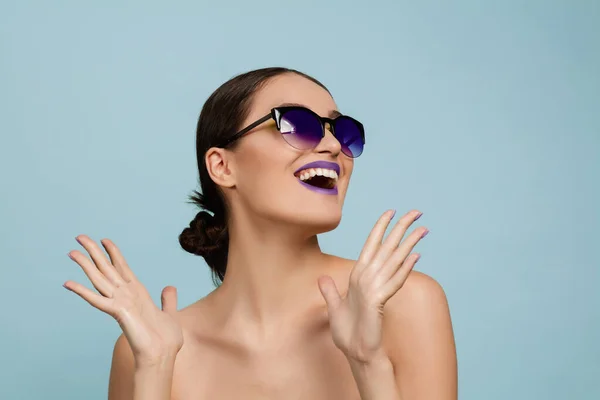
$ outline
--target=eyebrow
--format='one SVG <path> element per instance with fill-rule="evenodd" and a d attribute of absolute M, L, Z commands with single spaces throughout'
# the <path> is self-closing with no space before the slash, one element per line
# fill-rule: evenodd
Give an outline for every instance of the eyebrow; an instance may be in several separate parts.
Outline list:
<path fill-rule="evenodd" d="M 279 107 L 303 107 L 309 109 L 311 108 L 303 104 L 297 103 L 283 103 L 279 105 L 281 106 Z M 343 115 L 338 110 L 333 110 L 329 112 L 329 117 L 333 119 Z"/>

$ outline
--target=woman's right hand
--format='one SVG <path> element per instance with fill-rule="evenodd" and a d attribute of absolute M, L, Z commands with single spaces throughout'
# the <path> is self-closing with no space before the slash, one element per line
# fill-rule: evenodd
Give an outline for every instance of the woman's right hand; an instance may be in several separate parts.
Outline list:
<path fill-rule="evenodd" d="M 169 286 L 163 289 L 161 298 L 162 310 L 156 306 L 145 287 L 136 279 L 116 245 L 107 238 L 101 241 L 109 256 L 109 261 L 99 246 L 87 236 L 81 235 L 75 238 L 91 256 L 92 260 L 77 250 L 69 252 L 69 257 L 79 264 L 99 294 L 76 282 L 66 281 L 63 287 L 77 294 L 94 307 L 112 316 L 119 324 L 129 343 L 137 366 L 151 366 L 175 357 L 183 345 L 183 335 L 181 327 L 175 316 L 177 309 L 177 293 L 175 288 Z"/>

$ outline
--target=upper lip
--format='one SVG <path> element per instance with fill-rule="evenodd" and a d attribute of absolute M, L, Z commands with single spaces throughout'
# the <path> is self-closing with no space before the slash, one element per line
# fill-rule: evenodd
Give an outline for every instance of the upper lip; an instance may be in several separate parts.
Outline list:
<path fill-rule="evenodd" d="M 333 162 L 323 161 L 315 161 L 306 164 L 296 170 L 294 174 L 296 174 L 301 171 L 306 169 L 313 168 L 320 168 L 334 170 L 338 176 L 340 172 L 340 168 L 338 164 Z"/>

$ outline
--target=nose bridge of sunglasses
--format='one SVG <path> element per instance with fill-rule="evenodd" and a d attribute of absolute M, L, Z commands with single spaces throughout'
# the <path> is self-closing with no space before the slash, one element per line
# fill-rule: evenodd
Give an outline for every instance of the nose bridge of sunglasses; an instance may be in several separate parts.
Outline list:
<path fill-rule="evenodd" d="M 336 147 L 341 146 L 340 140 L 336 137 L 334 133 L 334 129 L 332 123 L 329 121 L 323 123 L 324 129 L 324 135 L 321 139 L 320 143 L 323 144 L 323 142 L 326 146 L 328 144 L 332 144 Z"/>
<path fill-rule="evenodd" d="M 327 133 L 331 134 L 334 138 L 335 137 L 334 132 L 333 121 L 329 120 L 324 120 L 326 121 L 323 121 L 324 134 L 327 135 Z"/>

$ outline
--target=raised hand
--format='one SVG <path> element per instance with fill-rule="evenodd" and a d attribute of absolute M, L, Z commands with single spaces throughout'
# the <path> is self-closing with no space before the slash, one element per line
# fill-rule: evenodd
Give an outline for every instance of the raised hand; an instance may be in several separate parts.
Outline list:
<path fill-rule="evenodd" d="M 391 210 L 381 216 L 372 230 L 350 275 L 349 288 L 347 294 L 342 298 L 332 278 L 327 276 L 319 278 L 319 287 L 327 305 L 331 332 L 335 345 L 351 360 L 366 363 L 382 355 L 382 319 L 384 305 L 403 285 L 420 255 L 411 253 L 414 247 L 429 231 L 424 228 L 419 228 L 412 232 L 404 241 L 400 243 L 411 224 L 422 215 L 419 211 L 412 211 L 403 216 L 382 243 L 385 232 L 394 215 Z"/>
<path fill-rule="evenodd" d="M 112 316 L 120 325 L 128 341 L 138 364 L 149 364 L 158 363 L 166 357 L 174 357 L 184 344 L 182 330 L 175 317 L 177 309 L 177 295 L 175 287 L 165 287 L 161 295 L 162 310 L 155 305 L 147 290 L 135 277 L 116 245 L 108 239 L 101 241 L 109 256 L 110 261 L 99 246 L 87 236 L 81 235 L 75 238 L 91 256 L 91 260 L 82 253 L 76 250 L 68 253 L 69 257 L 80 265 L 92 284 L 97 289 L 97 293 L 76 282 L 67 281 L 63 286 L 81 297 L 94 307 Z"/>

